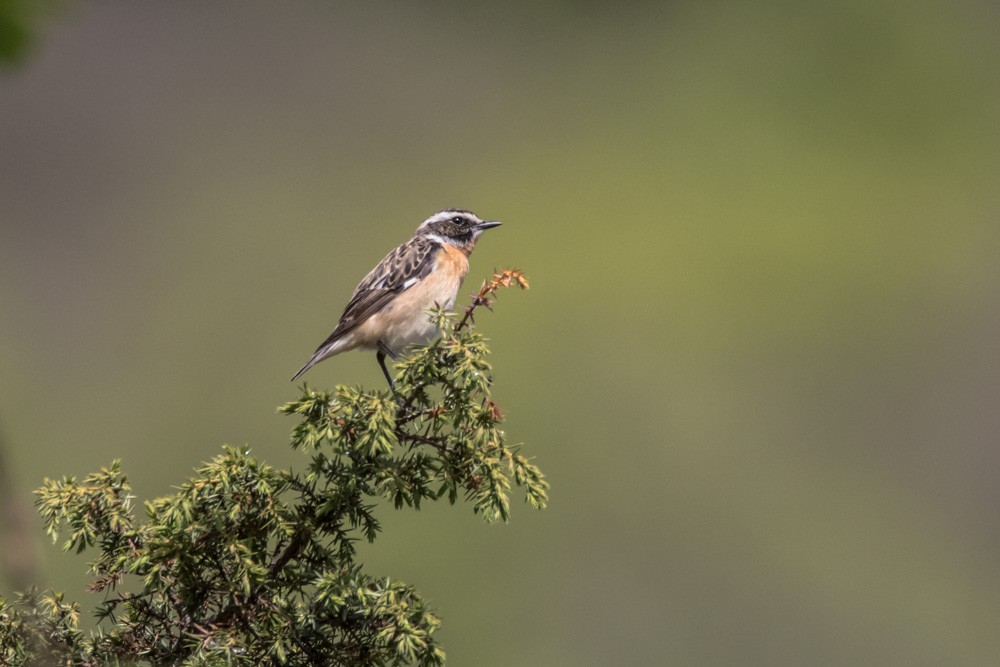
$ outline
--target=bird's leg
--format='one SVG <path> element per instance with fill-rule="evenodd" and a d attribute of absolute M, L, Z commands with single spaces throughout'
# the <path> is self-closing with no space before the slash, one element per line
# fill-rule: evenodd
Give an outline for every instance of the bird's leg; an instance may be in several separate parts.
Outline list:
<path fill-rule="evenodd" d="M 385 345 L 381 340 L 377 342 L 378 351 L 376 356 L 382 370 L 392 391 L 395 391 L 394 381 L 391 376 L 385 364 L 385 359 L 387 355 L 394 360 L 397 358 L 397 355 Z"/>
<path fill-rule="evenodd" d="M 376 356 L 379 364 L 389 385 L 391 390 L 395 391 L 394 382 L 387 368 L 385 363 L 385 359 L 386 355 L 379 349 Z"/>

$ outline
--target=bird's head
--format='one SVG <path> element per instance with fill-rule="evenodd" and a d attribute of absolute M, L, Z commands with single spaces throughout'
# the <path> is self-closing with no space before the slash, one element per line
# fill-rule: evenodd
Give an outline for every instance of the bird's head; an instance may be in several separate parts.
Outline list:
<path fill-rule="evenodd" d="M 470 211 L 462 209 L 445 209 L 434 214 L 428 218 L 417 228 L 415 236 L 421 236 L 454 246 L 468 254 L 472 251 L 478 238 L 483 231 L 500 225 L 500 221 L 484 221 Z"/>

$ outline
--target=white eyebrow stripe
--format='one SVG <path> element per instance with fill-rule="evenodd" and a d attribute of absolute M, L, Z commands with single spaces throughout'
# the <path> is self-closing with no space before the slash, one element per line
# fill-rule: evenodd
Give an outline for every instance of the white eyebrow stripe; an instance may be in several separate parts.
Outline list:
<path fill-rule="evenodd" d="M 424 224 L 449 220 L 454 217 L 460 217 L 470 219 L 477 223 L 482 221 L 474 214 L 466 210 L 454 209 L 445 209 L 434 214 L 425 220 Z"/>
<path fill-rule="evenodd" d="M 454 216 L 455 214 L 449 211 L 442 211 L 435 214 L 428 218 L 425 222 L 438 222 L 447 220 Z"/>

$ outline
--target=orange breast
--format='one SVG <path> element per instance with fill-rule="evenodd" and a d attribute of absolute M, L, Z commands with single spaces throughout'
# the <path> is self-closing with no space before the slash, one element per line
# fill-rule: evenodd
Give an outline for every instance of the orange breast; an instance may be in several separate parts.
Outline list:
<path fill-rule="evenodd" d="M 467 255 L 459 249 L 446 243 L 439 252 L 436 262 L 435 271 L 445 271 L 447 276 L 457 278 L 460 283 L 469 269 L 469 263 Z"/>

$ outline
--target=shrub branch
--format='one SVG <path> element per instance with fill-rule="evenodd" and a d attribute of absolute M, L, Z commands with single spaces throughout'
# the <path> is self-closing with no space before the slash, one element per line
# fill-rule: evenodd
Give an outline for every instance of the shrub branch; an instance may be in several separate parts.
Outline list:
<path fill-rule="evenodd" d="M 67 550 L 95 552 L 90 590 L 105 595 L 95 612 L 100 624 L 93 633 L 79 630 L 79 607 L 59 594 L 29 591 L 10 603 L 0 600 L 0 664 L 40 664 L 327 665 L 442 665 L 446 656 L 434 637 L 441 621 L 413 588 L 395 579 L 368 576 L 356 558 L 355 543 L 360 537 L 373 542 L 381 528 L 375 514 L 379 500 L 389 500 L 398 508 L 446 498 L 452 504 L 463 496 L 487 522 L 510 520 L 510 489 L 520 486 L 530 507 L 545 507 L 548 486 L 540 470 L 505 440 L 502 412 L 491 396 L 492 370 L 484 337 L 474 329 L 474 311 L 491 307 L 500 287 L 529 286 L 520 271 L 505 269 L 486 281 L 458 318 L 437 308 L 429 314 L 444 333 L 436 342 L 418 349 L 397 364 L 396 394 L 345 386 L 322 392 L 303 385 L 299 397 L 278 410 L 298 420 L 291 432 L 291 446 L 310 457 L 305 472 L 277 470 L 251 457 L 249 450 L 227 447 L 172 494 L 144 504 L 144 520 L 135 519 L 131 489 L 118 461 L 83 479 L 46 480 L 35 497 L 47 533 Z"/>

